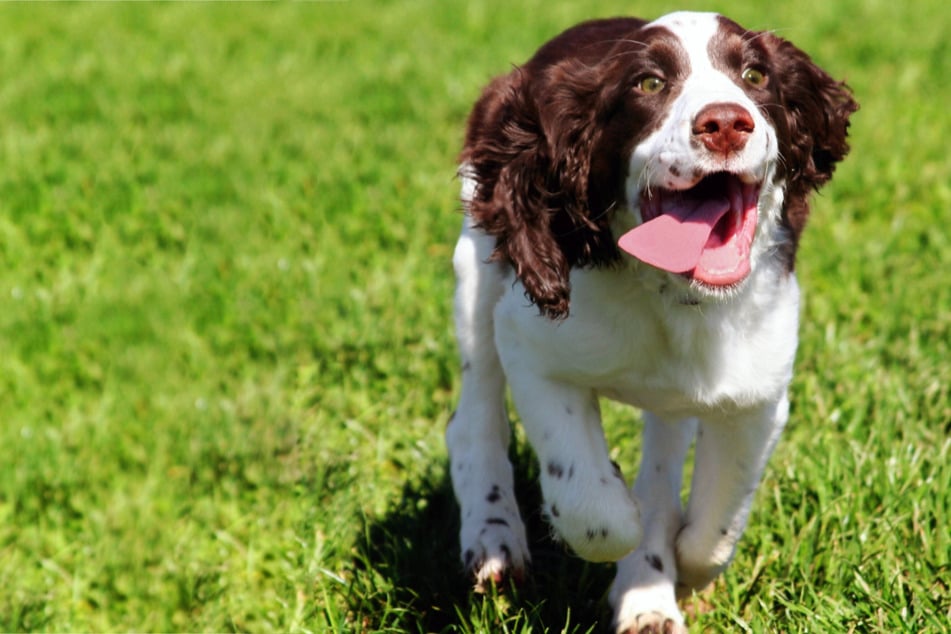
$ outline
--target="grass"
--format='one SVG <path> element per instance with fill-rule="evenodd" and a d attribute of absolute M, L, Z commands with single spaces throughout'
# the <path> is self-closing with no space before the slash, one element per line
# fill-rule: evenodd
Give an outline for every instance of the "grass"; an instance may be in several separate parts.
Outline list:
<path fill-rule="evenodd" d="M 465 116 L 481 85 L 564 27 L 586 17 L 627 13 L 661 15 L 669 3 L 501 4 L 472 0 L 434 3 L 7 5 L 0 8 L 0 407 L 0 588 L 0 631 L 82 631 L 601 632 L 610 618 L 604 598 L 613 571 L 564 555 L 538 516 L 533 459 L 518 431 L 514 451 L 536 564 L 533 581 L 504 595 L 470 596 L 457 559 L 455 506 L 446 476 L 442 433 L 459 383 L 450 323 L 451 249 L 459 224 L 453 171 Z M 791 424 L 767 472 L 737 559 L 715 589 L 695 599 L 692 631 L 805 632 L 942 632 L 951 620 L 951 362 L 951 239 L 947 230 L 951 206 L 949 9 L 937 0 L 915 3 L 804 0 L 793 5 L 687 2 L 688 6 L 723 10 L 752 28 L 776 28 L 853 86 L 863 106 L 852 127 L 853 154 L 817 201 L 798 264 L 806 297 Z M 608 406 L 606 427 L 613 452 L 628 466 L 638 459 L 637 416 Z"/>

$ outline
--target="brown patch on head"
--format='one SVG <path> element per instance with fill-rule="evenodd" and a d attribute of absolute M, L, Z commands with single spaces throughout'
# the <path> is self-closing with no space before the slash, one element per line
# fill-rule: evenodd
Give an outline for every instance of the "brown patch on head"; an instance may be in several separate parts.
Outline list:
<path fill-rule="evenodd" d="M 683 81 L 690 72 L 689 58 L 680 41 L 671 31 L 663 27 L 652 27 L 640 31 L 636 38 L 619 42 L 612 54 L 614 61 L 606 70 L 604 81 L 613 88 L 604 116 L 602 132 L 594 150 L 589 189 L 589 196 L 593 209 L 607 209 L 611 205 L 625 205 L 624 183 L 628 175 L 629 159 L 635 147 L 660 127 L 670 110 L 670 106 L 680 93 Z M 656 94 L 646 95 L 637 86 L 647 77 L 656 77 L 665 81 L 665 88 Z"/>

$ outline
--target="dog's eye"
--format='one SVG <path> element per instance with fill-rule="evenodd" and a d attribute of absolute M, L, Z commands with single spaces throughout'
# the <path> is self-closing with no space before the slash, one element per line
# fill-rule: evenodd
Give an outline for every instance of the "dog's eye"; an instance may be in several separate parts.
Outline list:
<path fill-rule="evenodd" d="M 656 76 L 646 76 L 638 80 L 637 87 L 640 92 L 650 95 L 659 93 L 666 87 L 666 80 Z"/>
<path fill-rule="evenodd" d="M 753 87 L 761 87 L 765 86 L 767 79 L 766 75 L 761 71 L 754 68 L 747 68 L 742 72 L 741 76 L 745 83 Z"/>

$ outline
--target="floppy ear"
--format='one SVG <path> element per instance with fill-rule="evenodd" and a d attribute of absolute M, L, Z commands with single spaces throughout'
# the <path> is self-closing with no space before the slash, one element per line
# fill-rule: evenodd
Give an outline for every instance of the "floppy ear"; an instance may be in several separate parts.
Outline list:
<path fill-rule="evenodd" d="M 783 113 L 775 116 L 784 116 L 788 132 L 787 142 L 781 145 L 787 180 L 787 220 L 795 238 L 802 232 L 808 213 L 808 195 L 831 179 L 837 162 L 841 161 L 849 151 L 847 136 L 850 115 L 859 109 L 847 84 L 833 79 L 813 62 L 808 55 L 781 38 L 769 35 L 766 42 L 777 65 Z"/>
<path fill-rule="evenodd" d="M 530 78 L 519 69 L 489 85 L 470 117 L 466 146 L 460 160 L 471 167 L 477 180 L 476 193 L 468 208 L 479 227 L 496 238 L 495 258 L 510 262 L 526 290 L 526 296 L 547 316 L 560 319 L 568 314 L 570 295 L 570 267 L 609 261 L 616 256 L 616 248 L 605 218 L 593 222 L 588 201 L 588 185 L 599 87 L 592 70 L 565 60 Z"/>

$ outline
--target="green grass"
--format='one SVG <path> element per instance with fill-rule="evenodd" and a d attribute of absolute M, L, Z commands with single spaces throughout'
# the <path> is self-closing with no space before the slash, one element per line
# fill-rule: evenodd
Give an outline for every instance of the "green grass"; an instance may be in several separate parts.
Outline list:
<path fill-rule="evenodd" d="M 502 596 L 470 596 L 457 559 L 455 506 L 446 476 L 442 435 L 459 384 L 450 319 L 452 245 L 459 222 L 454 165 L 468 108 L 487 79 L 526 57 L 546 38 L 582 18 L 627 13 L 661 15 L 669 2 L 499 3 L 471 1 L 419 3 L 3 5 L 0 9 L 0 427 L 0 631 L 307 631 L 597 632 L 605 630 L 611 566 L 585 565 L 550 542 L 538 512 L 533 460 L 519 432 L 514 450 L 536 565 L 532 582 Z M 951 356 L 951 157 L 949 9 L 939 0 L 905 4 L 880 0 L 765 5 L 741 1 L 681 5 L 723 10 L 752 28 L 776 28 L 853 86 L 862 106 L 852 128 L 853 154 L 817 201 L 798 264 L 806 295 L 792 421 L 769 467 L 736 561 L 713 591 L 698 599 L 692 631 L 811 632 L 938 632 L 951 630 Z M 637 416 L 608 406 L 606 426 L 612 450 L 629 466 L 638 459 Z"/>

